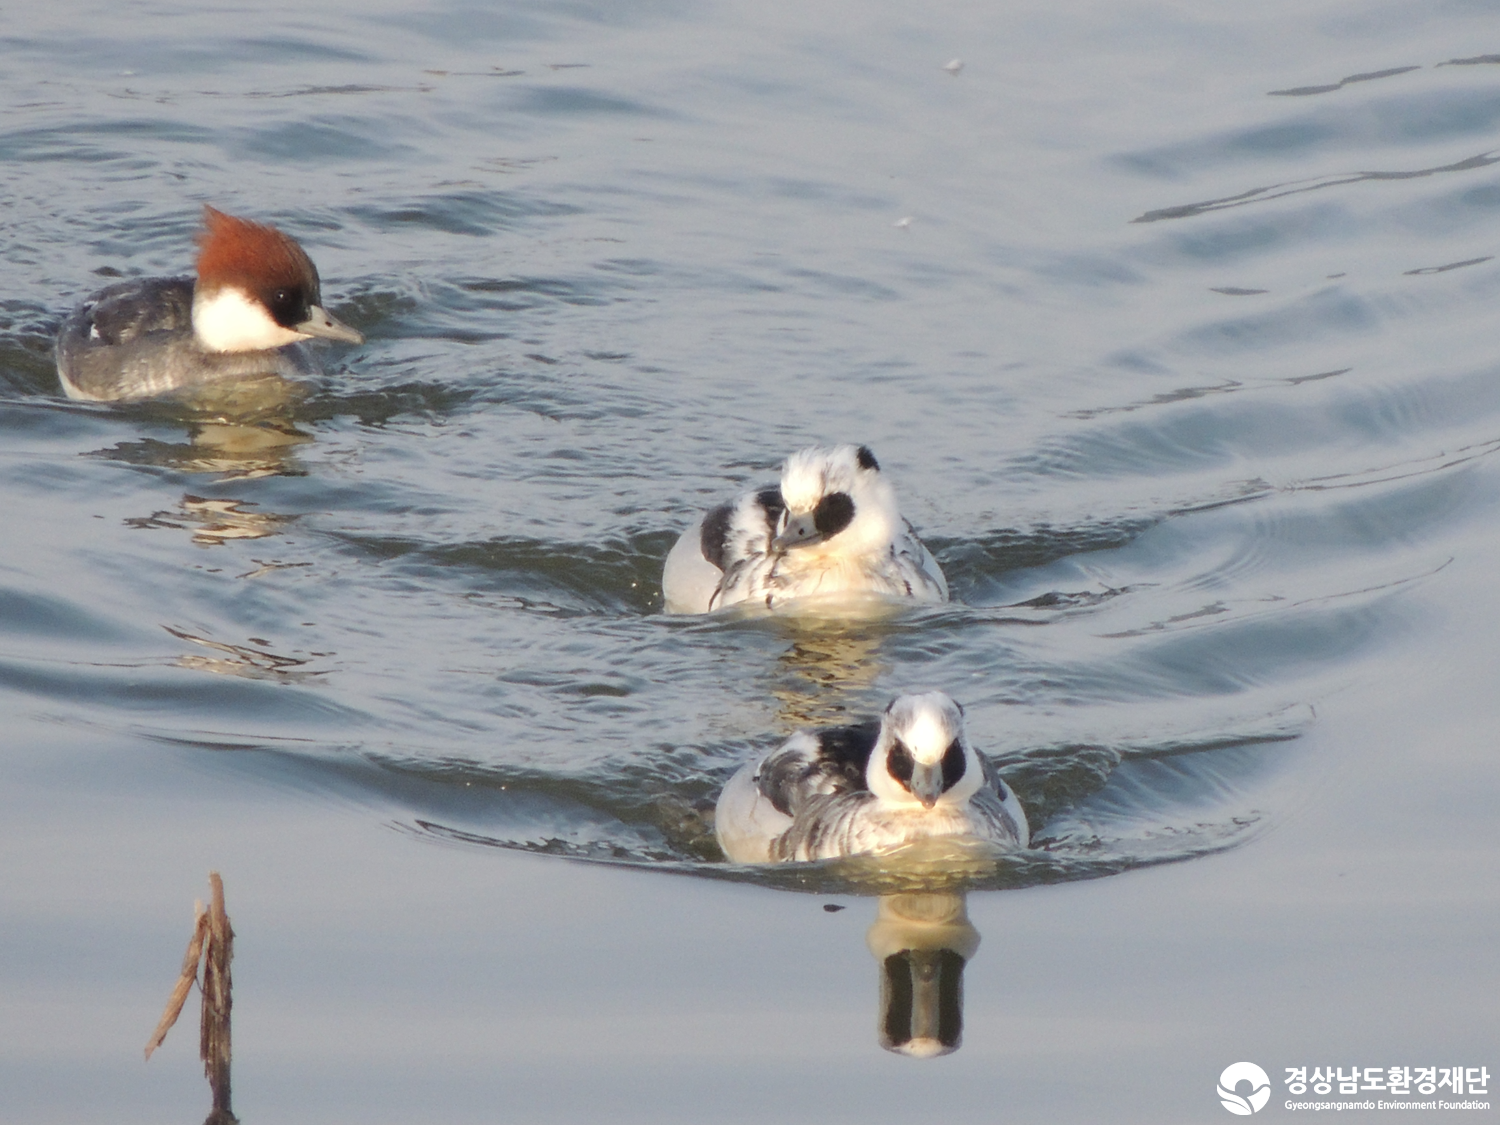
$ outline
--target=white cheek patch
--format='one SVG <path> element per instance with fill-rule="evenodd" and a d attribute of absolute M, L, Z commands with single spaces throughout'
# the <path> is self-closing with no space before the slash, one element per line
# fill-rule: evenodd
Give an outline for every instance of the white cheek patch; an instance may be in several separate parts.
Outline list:
<path fill-rule="evenodd" d="M 264 306 L 236 288 L 224 287 L 207 296 L 195 296 L 192 315 L 194 335 L 206 350 L 218 352 L 242 352 L 268 350 L 306 339 L 305 335 L 277 324 Z"/>

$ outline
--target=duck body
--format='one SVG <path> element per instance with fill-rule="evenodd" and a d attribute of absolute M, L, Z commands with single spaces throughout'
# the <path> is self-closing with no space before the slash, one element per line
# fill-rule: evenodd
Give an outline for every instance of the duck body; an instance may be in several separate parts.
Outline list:
<path fill-rule="evenodd" d="M 711 510 L 680 536 L 667 559 L 662 580 L 667 612 L 700 614 L 746 601 L 780 609 L 794 599 L 856 594 L 873 594 L 933 603 L 947 601 L 948 587 L 939 565 L 898 510 L 894 493 L 866 445 L 806 448 L 787 459 L 780 484 L 750 492 Z"/>
<path fill-rule="evenodd" d="M 965 837 L 1004 846 L 1027 846 L 1030 830 L 1020 802 L 989 762 L 968 743 L 960 707 L 942 692 L 898 697 L 877 721 L 796 733 L 778 748 L 739 769 L 727 783 L 716 806 L 715 831 L 726 856 L 734 862 L 753 863 L 818 860 L 876 852 L 930 837 Z"/>
<path fill-rule="evenodd" d="M 207 351 L 192 333 L 191 318 L 195 280 L 191 276 L 123 282 L 98 291 L 68 315 L 58 335 L 57 352 L 59 379 L 68 398 L 83 401 L 130 401 L 160 397 L 222 380 L 274 375 L 289 379 L 319 375 L 321 368 L 305 344 L 294 342 L 277 348 L 224 352 Z"/>

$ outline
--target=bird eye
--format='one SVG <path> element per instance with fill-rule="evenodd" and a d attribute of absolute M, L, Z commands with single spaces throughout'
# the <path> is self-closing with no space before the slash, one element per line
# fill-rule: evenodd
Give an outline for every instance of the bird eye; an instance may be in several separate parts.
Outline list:
<path fill-rule="evenodd" d="M 306 317 L 305 303 L 298 288 L 282 287 L 270 292 L 268 303 L 274 320 L 283 327 L 293 327 Z"/>

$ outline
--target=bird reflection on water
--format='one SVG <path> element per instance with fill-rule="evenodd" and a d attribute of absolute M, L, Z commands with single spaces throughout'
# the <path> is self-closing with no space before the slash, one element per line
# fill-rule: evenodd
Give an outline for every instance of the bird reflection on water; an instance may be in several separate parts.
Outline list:
<path fill-rule="evenodd" d="M 961 1046 L 963 1019 L 962 973 L 968 961 L 974 957 L 981 939 L 966 912 L 966 896 L 961 893 L 908 893 L 879 897 L 876 917 L 867 934 L 867 947 L 881 966 L 879 1040 L 884 1049 L 916 1058 L 928 1058 L 951 1053 Z"/>
<path fill-rule="evenodd" d="M 776 621 L 786 632 L 791 642 L 777 660 L 775 677 L 769 685 L 769 695 L 777 701 L 777 721 L 785 730 L 832 725 L 850 721 L 846 701 L 873 691 L 889 670 L 889 663 L 880 656 L 882 636 L 871 624 L 786 618 Z"/>
<path fill-rule="evenodd" d="M 191 531 L 193 543 L 205 546 L 222 544 L 228 541 L 258 539 L 276 534 L 290 521 L 291 517 L 255 511 L 253 503 L 229 498 L 215 498 L 184 494 L 177 510 L 163 509 L 144 517 L 132 517 L 124 521 L 126 525 L 139 529 L 166 528 Z"/>
<path fill-rule="evenodd" d="M 169 442 L 148 438 L 118 443 L 93 455 L 101 458 L 195 474 L 215 475 L 220 481 L 243 480 L 304 473 L 293 458 L 297 448 L 315 439 L 297 427 L 293 411 L 309 392 L 305 385 L 273 375 L 182 393 L 167 401 L 111 408 L 145 422 L 159 422 L 186 428 L 187 442 Z"/>
<path fill-rule="evenodd" d="M 269 375 L 205 386 L 155 402 L 109 407 L 112 411 L 143 422 L 185 427 L 188 440 L 174 443 L 148 437 L 96 451 L 92 456 L 213 478 L 209 483 L 226 484 L 273 476 L 302 475 L 294 456 L 298 448 L 315 440 L 295 425 L 294 410 L 309 394 L 306 385 Z M 296 517 L 261 510 L 258 501 L 184 493 L 176 506 L 123 520 L 132 529 L 188 531 L 195 546 L 213 548 L 232 542 L 268 538 L 284 531 Z M 249 638 L 243 643 L 221 640 L 163 622 L 162 629 L 193 646 L 174 659 L 179 667 L 221 675 L 295 682 L 327 674 L 308 666 L 313 658 L 329 653 L 277 653 L 265 639 Z M 278 569 L 312 564 L 251 559 L 252 568 L 232 576 L 250 580 Z"/>

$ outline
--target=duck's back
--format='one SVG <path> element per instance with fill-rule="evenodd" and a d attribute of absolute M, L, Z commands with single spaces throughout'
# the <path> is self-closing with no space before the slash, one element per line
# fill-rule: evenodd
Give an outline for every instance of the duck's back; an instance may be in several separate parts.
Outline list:
<path fill-rule="evenodd" d="M 57 366 L 62 387 L 71 399 L 88 401 L 122 401 L 148 398 L 226 378 L 273 374 L 291 377 L 317 373 L 317 366 L 300 343 L 274 350 L 237 353 L 205 353 L 192 333 L 193 281 L 192 277 L 136 279 L 104 288 L 76 308 L 63 322 L 57 341 Z"/>
<path fill-rule="evenodd" d="M 868 792 L 865 777 L 871 752 L 879 736 L 880 721 L 875 721 L 799 734 L 765 757 L 757 771 L 759 789 L 780 812 L 796 818 L 810 799 L 819 796 Z"/>
<path fill-rule="evenodd" d="M 778 851 L 782 839 L 792 834 L 808 804 L 832 797 L 847 797 L 856 802 L 870 797 L 865 786 L 865 770 L 881 724 L 873 722 L 812 732 L 799 732 L 762 758 L 741 768 L 724 788 L 716 809 L 716 834 L 727 856 L 735 862 L 766 862 L 786 858 Z"/>
<path fill-rule="evenodd" d="M 96 293 L 73 312 L 64 327 L 63 336 L 67 338 L 71 327 L 83 342 L 95 346 L 112 346 L 131 342 L 151 333 L 191 331 L 194 281 L 191 277 L 138 279 L 114 284 Z"/>

